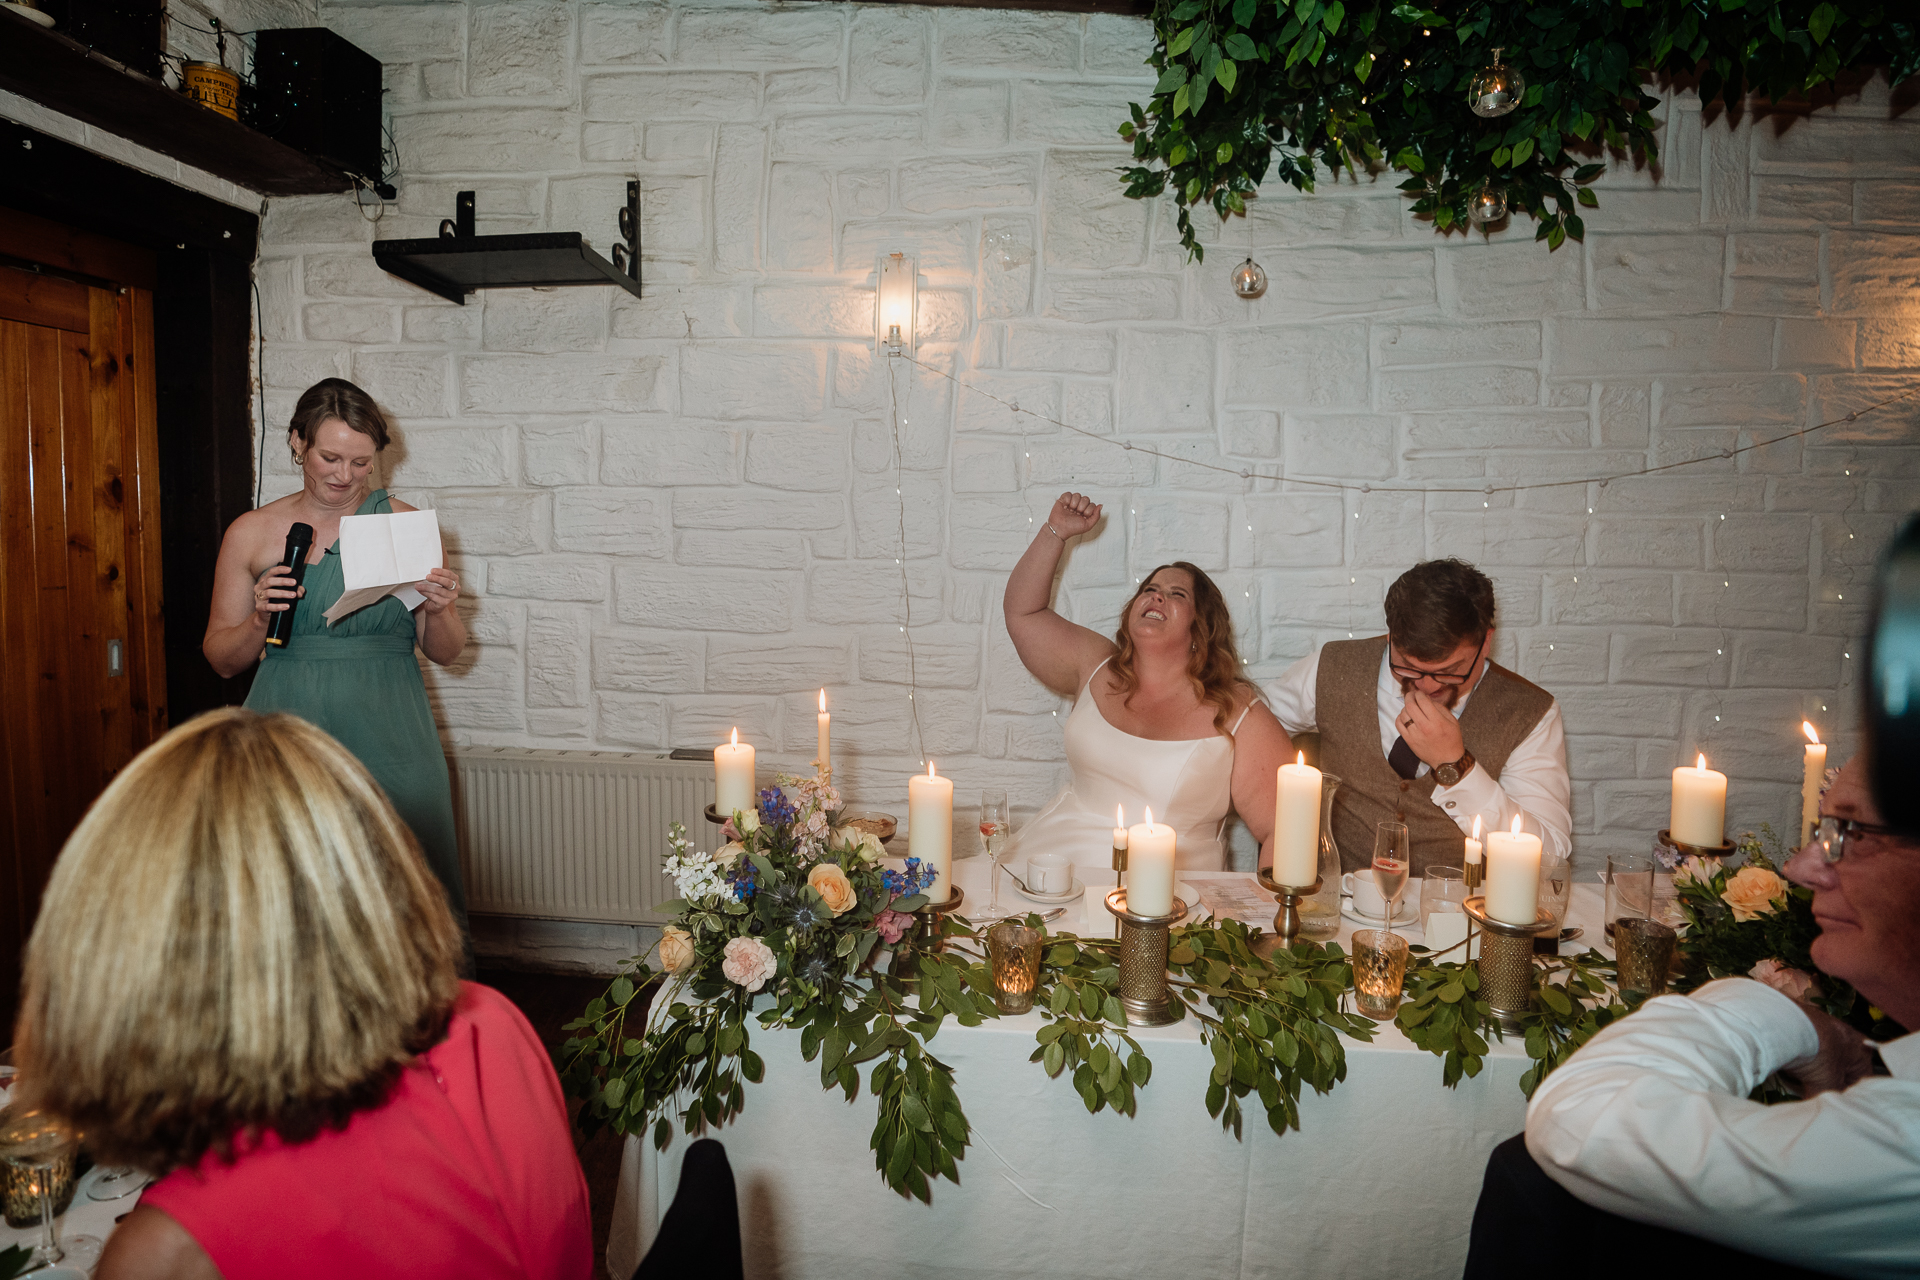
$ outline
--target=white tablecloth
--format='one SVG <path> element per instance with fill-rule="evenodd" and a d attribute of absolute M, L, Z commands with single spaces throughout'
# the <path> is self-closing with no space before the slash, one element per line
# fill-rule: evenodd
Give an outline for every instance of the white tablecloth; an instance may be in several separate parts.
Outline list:
<path fill-rule="evenodd" d="M 865 1090 L 853 1103 L 820 1089 L 818 1067 L 800 1060 L 797 1032 L 749 1031 L 767 1067 L 764 1083 L 747 1086 L 745 1114 L 719 1133 L 737 1179 L 747 1276 L 832 1280 L 860 1277 L 1161 1277 L 1458 1277 L 1464 1261 L 1471 1218 L 1488 1152 L 1523 1126 L 1524 1101 L 1517 1082 L 1530 1063 L 1517 1039 L 1494 1043 L 1481 1075 L 1450 1091 L 1441 1084 L 1441 1061 L 1384 1025 L 1371 1045 L 1347 1040 L 1348 1077 L 1329 1096 L 1303 1095 L 1300 1131 L 1276 1137 L 1253 1097 L 1240 1143 L 1206 1114 L 1203 1096 L 1213 1061 L 1191 1018 L 1169 1027 L 1134 1031 L 1155 1068 L 1131 1118 L 1088 1113 L 1065 1075 L 1053 1080 L 1028 1060 L 1041 1019 L 1031 1013 L 969 1029 L 949 1022 L 929 1047 L 951 1067 L 973 1132 L 958 1186 L 940 1180 L 928 1207 L 887 1190 L 869 1148 L 875 1105 Z M 627 1141 L 606 1262 L 615 1280 L 631 1277 L 671 1201 L 688 1139 L 680 1133 L 663 1153 L 641 1138 Z M 1594 941 L 1601 909 L 1598 886 L 1579 885 L 1568 918 L 1588 931 L 1569 951 Z M 984 915 L 987 863 L 977 859 L 956 864 L 956 880 Z M 1050 928 L 1077 931 L 1082 915 L 1076 906 Z M 1003 910 L 1025 901 L 1003 885 Z"/>

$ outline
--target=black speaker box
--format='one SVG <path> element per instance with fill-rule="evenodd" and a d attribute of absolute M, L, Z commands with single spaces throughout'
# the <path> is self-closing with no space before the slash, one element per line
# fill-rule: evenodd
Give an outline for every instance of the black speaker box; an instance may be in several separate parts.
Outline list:
<path fill-rule="evenodd" d="M 253 126 L 261 132 L 351 174 L 358 174 L 372 182 L 382 179 L 382 69 L 379 61 L 326 28 L 263 30 L 256 35 L 253 68 Z"/>

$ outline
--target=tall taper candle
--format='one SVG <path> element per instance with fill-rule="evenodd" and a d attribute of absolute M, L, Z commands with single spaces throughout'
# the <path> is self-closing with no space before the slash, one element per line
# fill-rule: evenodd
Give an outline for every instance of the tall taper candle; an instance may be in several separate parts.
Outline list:
<path fill-rule="evenodd" d="M 1113 849 L 1125 851 L 1128 847 L 1128 829 L 1124 820 L 1124 811 L 1122 806 L 1116 806 L 1116 825 L 1112 833 Z"/>
<path fill-rule="evenodd" d="M 717 746 L 714 752 L 716 776 L 716 812 L 729 816 L 735 812 L 751 810 L 754 806 L 755 776 L 755 749 L 751 744 L 740 744 L 737 727 L 732 731 L 730 743 Z"/>
<path fill-rule="evenodd" d="M 1318 851 L 1323 781 L 1321 770 L 1304 764 L 1304 751 L 1298 753 L 1296 763 L 1279 765 L 1277 772 L 1276 809 L 1273 832 L 1273 877 L 1279 884 L 1298 887 L 1312 885 L 1318 876 Z"/>
<path fill-rule="evenodd" d="M 1483 877 L 1482 815 L 1476 814 L 1474 818 L 1472 833 L 1464 842 L 1464 856 L 1463 879 L 1466 889 L 1470 891 L 1479 887 Z"/>
<path fill-rule="evenodd" d="M 1504 923 L 1516 925 L 1532 924 L 1537 918 L 1537 904 L 1542 845 L 1540 838 L 1520 830 L 1521 818 L 1516 813 L 1509 832 L 1488 832 L 1486 839 L 1485 909 L 1488 915 Z"/>
<path fill-rule="evenodd" d="M 819 769 L 824 772 L 830 768 L 830 727 L 831 717 L 826 708 L 824 689 L 821 689 L 819 695 L 819 710 L 817 716 L 817 760 Z"/>
<path fill-rule="evenodd" d="M 936 775 L 933 762 L 929 761 L 927 775 L 914 775 L 909 782 L 909 832 L 908 855 L 935 871 L 935 879 L 926 891 L 930 902 L 946 902 L 951 896 L 953 784 L 950 779 Z"/>
<path fill-rule="evenodd" d="M 1127 906 L 1136 914 L 1162 917 L 1171 911 L 1173 898 L 1174 864 L 1176 853 L 1176 834 L 1172 826 L 1153 823 L 1151 809 L 1146 809 L 1146 822 L 1130 827 L 1128 834 Z"/>
<path fill-rule="evenodd" d="M 1724 844 L 1724 819 L 1727 775 L 1708 769 L 1703 752 L 1698 756 L 1697 767 L 1678 767 L 1672 771 L 1672 791 L 1669 835 L 1675 843 L 1712 847 Z"/>
<path fill-rule="evenodd" d="M 1802 796 L 1802 817 L 1800 837 L 1803 841 L 1809 837 L 1812 829 L 1819 819 L 1819 804 L 1827 757 L 1827 746 L 1819 742 L 1817 733 L 1811 723 L 1803 720 L 1803 731 L 1810 741 L 1805 748 Z"/>

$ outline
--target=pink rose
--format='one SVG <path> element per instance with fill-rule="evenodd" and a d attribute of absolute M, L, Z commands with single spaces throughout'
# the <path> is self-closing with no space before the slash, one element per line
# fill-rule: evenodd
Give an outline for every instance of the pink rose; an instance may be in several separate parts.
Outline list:
<path fill-rule="evenodd" d="M 1805 1000 L 1821 994 L 1817 981 L 1805 971 L 1785 965 L 1776 958 L 1768 958 L 1755 965 L 1749 972 L 1749 976 L 1794 999 Z"/>
<path fill-rule="evenodd" d="M 731 939 L 725 946 L 722 972 L 727 979 L 741 986 L 749 993 L 757 993 L 777 971 L 778 963 L 773 951 L 757 938 L 743 936 Z"/>
<path fill-rule="evenodd" d="M 1747 922 L 1772 913 L 1784 905 L 1787 893 L 1787 882 L 1775 873 L 1759 867 L 1744 866 L 1729 878 L 1726 888 L 1720 896 L 1732 908 L 1736 922 Z"/>
<path fill-rule="evenodd" d="M 896 945 L 912 926 L 915 917 L 910 913 L 897 912 L 889 908 L 879 913 L 875 918 L 874 925 L 881 937 L 889 946 Z"/>

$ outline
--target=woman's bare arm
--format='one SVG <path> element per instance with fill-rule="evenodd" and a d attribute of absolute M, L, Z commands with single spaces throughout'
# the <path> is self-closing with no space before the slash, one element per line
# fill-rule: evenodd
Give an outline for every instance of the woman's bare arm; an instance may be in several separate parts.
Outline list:
<path fill-rule="evenodd" d="M 1064 619 L 1050 608 L 1054 576 L 1068 539 L 1091 530 L 1101 517 L 1101 507 L 1083 495 L 1069 492 L 1058 498 L 1049 517 L 1011 573 L 1002 602 L 1007 631 L 1024 665 L 1042 684 L 1063 697 L 1073 697 L 1095 667 L 1115 650 L 1113 644 L 1101 635 Z"/>
<path fill-rule="evenodd" d="M 285 565 L 275 565 L 257 580 L 251 569 L 248 544 L 260 513 L 251 511 L 237 518 L 226 532 L 218 556 L 209 618 L 202 651 L 221 677 L 237 676 L 261 657 L 270 616 L 287 608 L 285 601 L 293 596 L 294 583 Z"/>
<path fill-rule="evenodd" d="M 457 660 L 467 644 L 468 630 L 455 605 L 459 594 L 459 580 L 451 570 L 441 567 L 430 572 L 428 577 L 414 586 L 426 598 L 415 614 L 417 643 L 424 654 L 438 665 L 446 666 Z M 418 509 L 407 503 L 392 499 L 390 506 L 394 512 L 410 512 Z"/>
<path fill-rule="evenodd" d="M 1291 740 L 1265 703 L 1256 699 L 1235 733 L 1235 752 L 1231 787 L 1233 808 L 1260 846 L 1259 866 L 1270 865 L 1272 858 L 1272 839 L 1278 766 L 1292 760 Z"/>
<path fill-rule="evenodd" d="M 95 1280 L 221 1280 L 221 1272 L 190 1234 L 163 1210 L 138 1204 L 110 1236 L 94 1274 Z"/>

